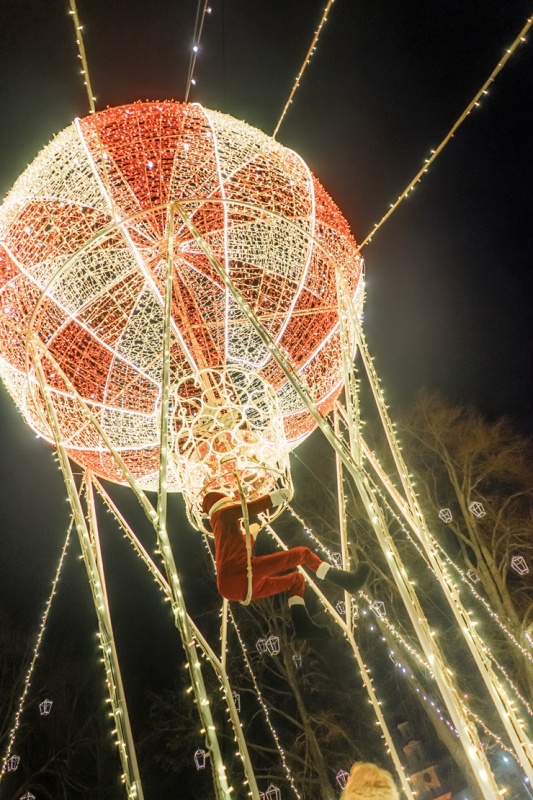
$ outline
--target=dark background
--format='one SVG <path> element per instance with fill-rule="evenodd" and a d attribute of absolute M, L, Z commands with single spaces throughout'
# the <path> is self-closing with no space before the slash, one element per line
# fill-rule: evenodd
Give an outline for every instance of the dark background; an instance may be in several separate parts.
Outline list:
<path fill-rule="evenodd" d="M 533 433 L 531 406 L 533 334 L 530 327 L 533 175 L 532 145 L 533 38 L 530 34 L 422 182 L 365 249 L 367 292 L 365 331 L 393 414 L 423 385 L 439 389 L 453 401 L 472 403 L 490 418 L 508 414 L 525 434 Z M 531 2 L 490 0 L 337 0 L 277 140 L 302 155 L 344 213 L 357 240 L 362 240 L 399 195 L 475 94 L 533 11 Z M 273 132 L 321 15 L 325 0 L 214 0 L 204 27 L 191 99 Z M 4 0 L 0 14 L 0 199 L 43 146 L 76 117 L 88 114 L 72 23 L 65 0 Z M 0 607 L 30 631 L 37 627 L 65 533 L 68 513 L 62 481 L 50 449 L 26 427 L 4 390 L 0 394 Z M 140 100 L 184 99 L 196 8 L 195 1 L 80 0 L 79 7 L 97 109 Z M 105 544 L 111 573 L 110 589 L 120 646 L 132 682 L 151 670 L 155 660 L 169 673 L 180 648 L 161 600 L 141 565 L 121 540 Z M 74 541 L 50 627 L 68 638 L 95 627 L 90 596 Z M 183 524 L 181 498 L 171 503 L 172 530 L 186 591 L 194 608 L 203 601 L 195 591 L 195 539 Z M 93 642 L 90 634 L 77 645 L 92 658 Z"/>

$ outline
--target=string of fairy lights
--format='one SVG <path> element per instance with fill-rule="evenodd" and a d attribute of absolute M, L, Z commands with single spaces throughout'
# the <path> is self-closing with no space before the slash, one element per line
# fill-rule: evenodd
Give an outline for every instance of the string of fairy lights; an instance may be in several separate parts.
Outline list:
<path fill-rule="evenodd" d="M 153 560 L 123 516 L 118 508 L 99 481 L 95 480 L 97 490 L 109 513 L 114 517 L 125 538 L 133 547 L 134 551 L 147 567 L 156 584 L 164 596 L 165 600 L 171 602 L 172 598 L 168 582 L 162 575 Z M 220 662 L 215 655 L 192 621 L 190 620 L 192 637 L 200 649 L 200 656 L 213 667 Z M 234 737 L 239 748 L 237 752 L 244 764 L 245 758 L 242 745 L 242 733 L 238 721 L 229 712 L 229 719 L 234 729 Z M 231 691 L 229 684 L 225 686 L 219 669 L 214 669 L 219 681 L 221 692 L 229 704 Z M 202 758 L 202 764 L 205 759 L 204 751 L 199 749 L 195 755 L 197 760 Z M 158 546 L 155 551 L 155 555 L 162 555 Z M 193 692 L 193 687 L 190 683 L 187 693 Z M 205 733 L 205 729 L 199 729 L 199 735 Z M 248 786 L 249 782 L 245 780 L 243 785 Z M 185 665 L 186 670 L 189 665 Z"/>
<path fill-rule="evenodd" d="M 55 595 L 70 541 L 74 523 L 74 517 L 72 517 L 69 524 L 66 537 L 60 555 L 54 578 L 52 582 L 51 590 L 45 605 L 30 663 L 25 676 L 22 691 L 15 714 L 13 724 L 8 734 L 6 747 L 0 770 L 0 783 L 6 771 L 9 759 L 13 756 L 13 748 L 33 676 L 51 609 Z"/>
<path fill-rule="evenodd" d="M 334 0 L 328 0 L 322 15 L 318 26 L 315 32 L 310 46 L 307 52 L 302 65 L 293 85 L 287 101 L 284 107 L 279 120 L 275 128 L 272 136 L 275 139 L 282 123 L 293 101 L 296 92 L 300 86 L 303 75 L 310 63 L 312 57 L 315 52 L 321 32 L 328 18 L 329 13 L 333 4 Z"/>
<path fill-rule="evenodd" d="M 253 670 L 247 648 L 238 626 L 232 609 L 228 606 L 228 611 L 230 618 L 238 639 L 244 661 L 254 687 L 258 701 L 262 709 L 265 721 L 269 729 L 280 757 L 282 766 L 285 772 L 287 780 L 290 785 L 295 797 L 301 800 L 301 796 L 296 786 L 293 774 L 288 763 L 286 754 L 283 748 L 279 737 L 272 723 L 267 704 L 263 696 Z"/>
<path fill-rule="evenodd" d="M 292 774 L 287 764 L 286 757 L 276 732 L 270 721 L 266 704 L 263 699 L 249 659 L 243 639 L 235 620 L 233 613 L 231 613 L 232 622 L 236 630 L 246 663 L 251 676 L 266 719 L 278 748 L 287 777 L 293 788 L 297 797 L 299 797 Z M 368 595 L 362 594 L 369 608 L 401 643 L 403 647 L 409 651 L 424 668 L 429 669 L 429 667 L 418 652 L 401 636 L 387 617 L 384 610 L 384 605 L 380 604 L 379 614 L 376 610 L 377 603 L 372 601 Z M 292 516 L 299 521 L 306 535 L 324 552 L 334 561 L 335 554 L 322 544 L 319 539 L 299 515 L 291 509 Z M 469 713 L 483 729 L 489 735 L 506 751 L 513 754 L 497 734 L 490 730 L 484 721 L 469 709 L 467 709 Z M 146 553 L 140 552 L 136 542 L 132 542 L 135 546 L 136 552 L 152 567 L 151 571 L 153 576 L 161 589 L 165 590 L 165 582 L 149 557 Z M 102 496 L 110 510 L 114 515 L 126 534 L 129 533 L 127 525 L 105 492 Z M 54 584 L 54 589 L 47 606 L 48 613 L 63 560 L 61 560 Z M 38 654 L 38 645 L 33 662 L 34 664 Z M 429 700 L 431 705 L 435 706 L 434 701 Z M 451 723 L 445 723 L 453 730 Z M 43 635 L 39 635 L 39 645 Z M 23 697 L 20 704 L 23 705 L 25 697 Z M 66 541 L 62 558 L 66 550 Z M 401 669 L 401 663 L 395 662 Z M 126 537 L 131 540 L 131 535 Z M 441 720 L 445 721 L 441 715 Z"/>
<path fill-rule="evenodd" d="M 484 720 L 469 707 L 465 704 L 465 711 L 483 730 L 490 737 L 504 750 L 516 758 L 514 751 L 504 742 L 500 736 L 490 729 Z M 443 713 L 437 703 L 433 700 L 417 686 L 415 689 L 416 693 L 420 695 L 422 701 L 430 705 L 438 715 L 441 721 L 458 737 L 458 733 L 455 727 Z M 431 677 L 433 677 L 429 666 L 423 659 L 419 652 L 414 648 L 399 634 L 395 630 L 395 634 L 399 640 L 403 648 L 409 652 L 418 662 L 422 666 L 426 668 Z M 391 649 L 390 654 L 391 660 L 399 671 L 403 675 L 415 681 L 416 677 L 413 672 L 406 667 L 396 656 L 395 652 Z M 379 621 L 385 625 L 389 629 L 394 627 L 386 617 L 380 614 Z M 373 610 L 370 605 L 369 610 Z"/>
<path fill-rule="evenodd" d="M 446 563 L 454 569 L 459 575 L 463 585 L 467 586 L 475 598 L 481 603 L 483 607 L 506 635 L 513 646 L 533 664 L 533 655 L 519 643 L 514 635 L 482 596 L 476 591 L 462 569 L 450 558 L 440 543 L 433 537 L 433 546 L 439 551 Z M 374 489 L 409 541 L 415 548 L 425 563 L 427 568 L 434 573 L 433 569 L 422 549 L 410 533 L 403 521 L 390 505 L 387 499 L 374 481 L 373 483 Z M 506 679 L 516 696 L 527 710 L 530 716 L 533 716 L 533 711 L 527 700 L 520 693 L 517 688 L 509 677 L 507 672 L 485 642 L 484 651 Z M 370 475 L 368 480 L 372 480 Z"/>
<path fill-rule="evenodd" d="M 430 666 L 417 649 L 407 641 L 397 629 L 387 616 L 384 604 L 374 600 L 365 592 L 359 593 L 367 604 L 368 610 L 375 614 L 379 621 L 398 641 L 404 650 L 409 653 L 432 679 L 434 679 L 433 673 Z M 499 735 L 492 730 L 481 717 L 464 704 L 465 712 L 504 750 L 516 758 L 515 753 L 502 739 Z M 292 516 L 299 521 L 305 534 L 320 548 L 325 552 L 329 552 L 330 557 L 334 555 L 321 542 L 319 538 L 297 513 L 290 509 Z M 442 722 L 457 736 L 458 734 L 454 726 L 443 714 L 437 703 L 425 694 L 421 694 L 421 699 L 431 705 L 436 711 Z M 403 674 L 407 676 L 407 669 L 398 659 L 392 657 L 391 659 L 395 665 Z M 518 697 L 523 701 L 525 706 L 530 710 L 527 701 L 518 693 Z M 415 677 L 411 671 L 408 675 L 413 681 Z M 362 609 L 361 614 L 366 614 L 367 610 Z M 390 651 L 391 656 L 395 656 L 394 651 Z M 512 687 L 512 681 L 508 681 Z M 420 693 L 419 687 L 416 692 Z M 370 625 L 371 630 L 375 629 Z M 500 667 L 505 674 L 505 670 Z"/>
<path fill-rule="evenodd" d="M 433 546 L 440 554 L 444 561 L 458 573 L 463 583 L 478 602 L 483 605 L 484 609 L 504 633 L 512 644 L 526 658 L 533 664 L 533 653 L 522 645 L 500 617 L 492 608 L 486 599 L 477 591 L 473 582 L 465 572 L 449 555 L 438 541 L 434 537 L 432 541 Z M 403 532 L 427 564 L 427 558 L 419 544 L 412 536 L 404 521 L 389 503 L 388 499 L 372 476 L 367 472 L 367 477 L 372 484 L 374 489 L 389 512 L 401 528 Z M 365 454 L 382 482 L 386 482 L 386 475 L 375 455 L 365 448 Z M 533 648 L 533 643 L 526 632 L 525 637 Z"/>
<path fill-rule="evenodd" d="M 95 106 L 96 98 L 93 93 L 90 77 L 88 64 L 83 37 L 83 26 L 81 25 L 77 8 L 76 0 L 69 0 L 70 9 L 69 13 L 72 17 L 75 31 L 76 43 L 78 47 L 78 57 L 81 61 L 82 66 L 81 73 L 86 90 L 91 115 L 97 111 Z"/>
<path fill-rule="evenodd" d="M 272 723 L 267 704 L 262 695 L 257 679 L 253 670 L 251 662 L 245 642 L 238 625 L 231 606 L 228 603 L 227 612 L 234 628 L 241 650 L 243 659 L 255 690 L 257 698 L 262 710 L 266 724 L 269 729 L 281 759 L 282 766 L 285 772 L 287 780 L 291 787 L 296 797 L 301 800 L 301 797 L 296 786 L 292 772 L 288 764 L 287 758 L 279 737 Z M 216 574 L 216 565 L 213 554 L 205 535 L 203 538 L 205 547 L 212 564 L 213 569 Z M 220 613 L 221 620 L 226 612 L 224 606 Z M 221 647 L 225 646 L 221 640 Z"/>
<path fill-rule="evenodd" d="M 479 108 L 484 97 L 488 95 L 489 88 L 503 68 L 520 45 L 526 41 L 526 36 L 533 24 L 533 15 L 526 22 L 510 46 L 506 50 L 489 76 L 437 147 L 430 152 L 423 165 L 400 195 L 390 206 L 388 210 L 379 221 L 373 227 L 369 234 L 364 238 L 360 244 L 361 249 L 372 240 L 376 233 L 404 201 L 411 194 L 446 146 L 455 135 L 461 125 L 471 113 L 475 109 Z"/>
<path fill-rule="evenodd" d="M 381 604 L 378 616 L 380 621 L 392 636 L 396 638 L 404 650 L 408 653 L 433 677 L 430 666 L 417 649 L 405 639 L 388 617 L 384 610 L 385 605 Z M 289 508 L 290 513 L 301 525 L 305 535 L 333 561 L 334 554 L 323 544 L 313 531 L 293 509 Z M 518 690 L 503 667 L 495 658 L 487 647 L 487 652 L 504 676 L 517 697 L 522 703 L 531 716 L 533 712 L 528 702 Z M 501 738 L 488 727 L 486 723 L 467 706 L 465 706 L 466 713 L 478 722 L 486 733 L 492 737 L 502 748 L 515 755 L 511 749 L 506 745 Z M 426 567 L 431 568 L 417 542 L 413 540 L 402 521 L 394 512 L 392 508 L 388 506 L 390 512 L 394 515 L 396 520 L 402 527 L 404 531 L 426 562 Z M 376 613 L 376 604 L 367 593 L 362 592 L 361 596 L 366 601 L 368 608 Z M 451 722 L 444 720 L 450 729 L 456 731 Z M 498 616 L 489 608 L 493 616 L 499 620 Z M 381 494 L 382 500 L 387 501 Z M 398 663 L 399 668 L 403 666 Z"/>
<path fill-rule="evenodd" d="M 422 166 L 396 200 L 391 203 L 387 211 L 360 243 L 359 250 L 370 243 L 377 232 L 404 201 L 408 198 L 467 118 L 474 110 L 480 107 L 482 101 L 489 93 L 489 88 L 520 45 L 526 42 L 526 37 L 533 24 L 533 15 L 527 20 L 514 40 L 507 48 L 486 80 L 436 148 L 432 149 Z M 300 86 L 303 75 L 317 47 L 320 35 L 328 18 L 334 0 L 328 0 L 313 38 L 273 134 L 274 139 L 294 99 L 295 93 Z M 208 0 L 199 0 L 197 10 L 193 40 L 185 93 L 185 102 L 188 102 L 191 87 L 196 85 L 194 71 L 200 47 L 200 40 L 205 19 L 213 11 Z M 73 17 L 75 32 L 82 68 L 83 82 L 86 88 L 91 113 L 95 113 L 95 98 L 92 90 L 82 31 L 76 4 L 76 0 L 69 0 L 70 13 Z"/>
<path fill-rule="evenodd" d="M 209 4 L 209 0 L 198 0 L 197 10 L 190 59 L 184 100 L 187 104 L 189 96 L 192 87 L 196 85 L 196 80 L 194 72 L 197 58 L 200 48 L 200 41 L 206 16 L 212 14 L 212 9 Z"/>

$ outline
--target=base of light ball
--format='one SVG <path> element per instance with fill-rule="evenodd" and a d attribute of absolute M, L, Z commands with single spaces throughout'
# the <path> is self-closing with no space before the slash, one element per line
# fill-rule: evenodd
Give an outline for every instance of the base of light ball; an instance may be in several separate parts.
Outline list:
<path fill-rule="evenodd" d="M 276 488 L 286 490 L 289 498 L 283 503 L 272 508 L 262 514 L 266 524 L 270 524 L 282 514 L 293 496 L 293 488 L 292 479 L 289 471 L 273 470 L 264 465 L 255 464 L 251 462 L 237 471 L 234 462 L 228 464 L 227 471 L 214 476 L 199 492 L 190 491 L 190 487 L 184 487 L 183 492 L 188 518 L 193 527 L 205 533 L 211 533 L 211 529 L 207 524 L 207 519 L 202 510 L 202 500 L 208 492 L 219 492 L 228 496 L 236 504 L 252 501 L 272 491 Z"/>

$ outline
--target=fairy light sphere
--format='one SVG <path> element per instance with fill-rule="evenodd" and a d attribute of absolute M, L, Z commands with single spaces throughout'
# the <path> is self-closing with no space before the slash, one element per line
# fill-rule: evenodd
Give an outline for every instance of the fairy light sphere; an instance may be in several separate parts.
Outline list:
<path fill-rule="evenodd" d="M 0 209 L 0 375 L 33 431 L 54 444 L 54 437 L 36 361 L 42 364 L 48 393 L 70 458 L 105 478 L 122 483 L 124 478 L 97 427 L 87 420 L 81 397 L 131 472 L 145 489 L 158 488 L 166 263 L 171 255 L 173 266 L 171 310 L 170 390 L 212 370 L 249 370 L 274 393 L 288 447 L 293 448 L 315 428 L 314 420 L 271 354 L 224 285 L 208 255 L 212 255 L 230 277 L 263 326 L 305 380 L 320 411 L 327 414 L 342 386 L 341 354 L 335 273 L 339 269 L 351 297 L 362 303 L 362 259 L 343 215 L 300 157 L 250 125 L 195 104 L 149 102 L 111 108 L 71 124 L 47 145 L 19 178 Z M 168 488 L 182 491 L 183 477 L 171 462 Z M 179 434 L 179 414 L 171 407 L 170 436 Z"/>

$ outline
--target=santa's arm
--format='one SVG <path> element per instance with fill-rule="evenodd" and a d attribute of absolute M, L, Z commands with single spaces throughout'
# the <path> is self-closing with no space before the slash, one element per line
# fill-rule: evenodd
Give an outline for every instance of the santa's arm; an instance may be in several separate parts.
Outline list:
<path fill-rule="evenodd" d="M 248 511 L 248 516 L 253 517 L 279 504 L 289 497 L 288 490 L 274 490 L 274 491 L 246 504 Z M 243 517 L 243 507 L 239 504 L 223 508 L 220 512 L 221 518 L 227 521 L 237 521 Z"/>

